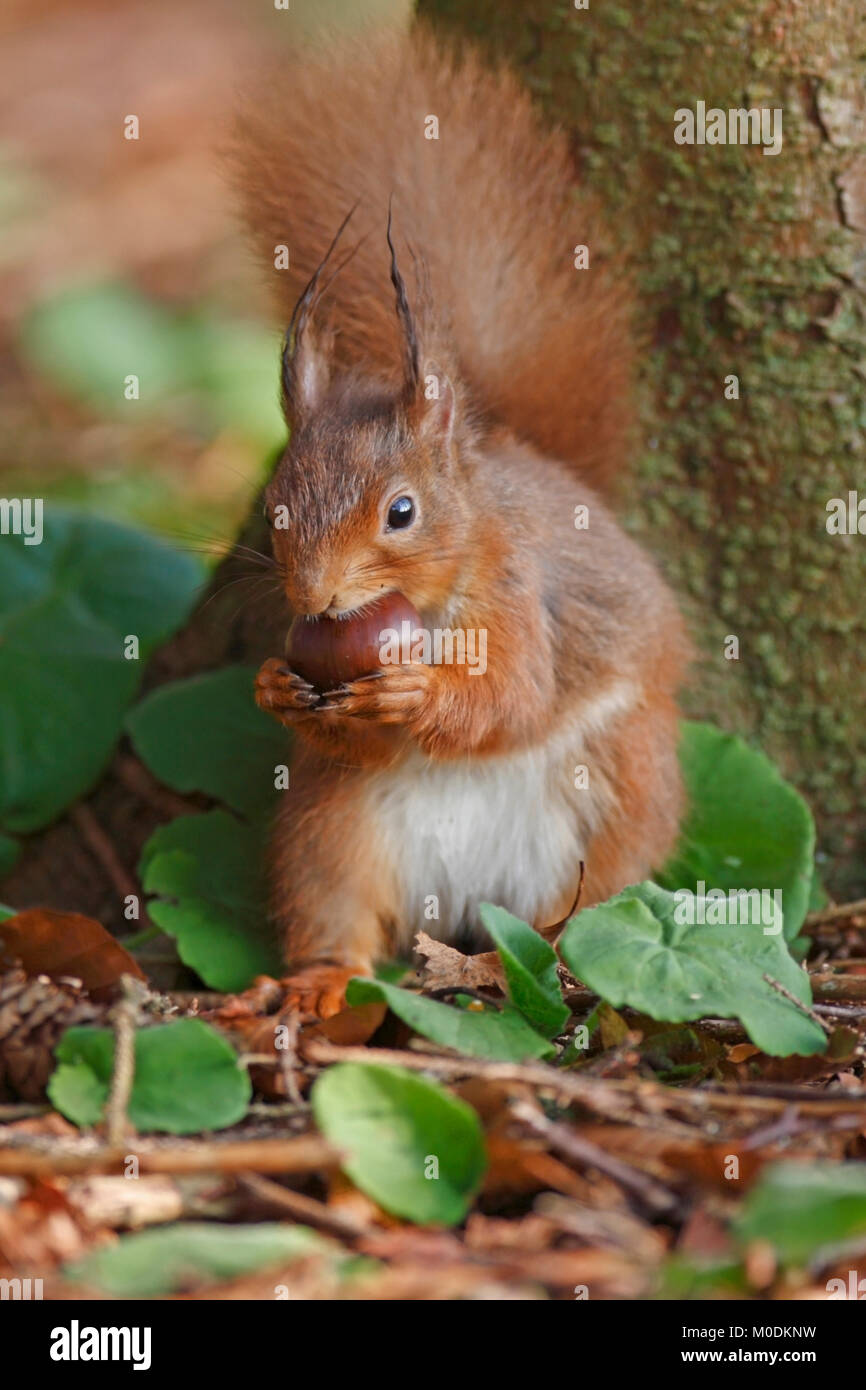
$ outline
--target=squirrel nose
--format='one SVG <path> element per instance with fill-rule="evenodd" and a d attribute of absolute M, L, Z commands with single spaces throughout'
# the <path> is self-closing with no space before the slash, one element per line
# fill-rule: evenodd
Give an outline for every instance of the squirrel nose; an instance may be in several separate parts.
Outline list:
<path fill-rule="evenodd" d="M 292 608 L 297 615 L 308 617 L 316 617 L 337 605 L 338 596 L 336 591 L 332 592 L 330 598 L 325 597 L 330 591 L 330 585 L 326 588 L 319 586 L 306 586 L 302 588 L 294 586 L 287 594 Z"/>

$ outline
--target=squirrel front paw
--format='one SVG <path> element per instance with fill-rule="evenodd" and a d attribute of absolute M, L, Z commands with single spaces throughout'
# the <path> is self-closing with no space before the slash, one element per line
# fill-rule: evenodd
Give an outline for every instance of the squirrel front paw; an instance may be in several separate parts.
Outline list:
<path fill-rule="evenodd" d="M 234 1028 L 261 1017 L 281 1018 L 291 1013 L 298 1014 L 302 1023 L 330 1018 L 345 1008 L 345 992 L 349 979 L 368 972 L 372 967 L 320 964 L 302 967 L 295 973 L 277 980 L 269 976 L 258 976 L 250 986 L 239 994 L 228 998 L 206 1016 L 227 1027 Z"/>
<path fill-rule="evenodd" d="M 345 992 L 349 981 L 360 972 L 357 967 L 350 968 L 334 965 L 320 965 L 308 967 L 291 976 L 283 978 L 279 983 L 283 993 L 280 1009 L 281 1014 L 291 1011 L 299 1013 L 301 1021 L 324 1020 L 335 1015 L 345 1008 Z"/>
<path fill-rule="evenodd" d="M 347 683 L 325 693 L 319 708 L 321 712 L 387 724 L 401 725 L 413 730 L 419 725 L 430 708 L 432 688 L 433 668 L 425 664 L 414 662 L 409 664 L 387 666 L 372 674 Z"/>
<path fill-rule="evenodd" d="M 295 673 L 282 661 L 277 658 L 269 658 L 263 664 L 255 679 L 255 698 L 259 708 L 272 715 L 284 724 L 291 725 L 313 717 L 320 702 L 320 697 L 311 684 Z"/>

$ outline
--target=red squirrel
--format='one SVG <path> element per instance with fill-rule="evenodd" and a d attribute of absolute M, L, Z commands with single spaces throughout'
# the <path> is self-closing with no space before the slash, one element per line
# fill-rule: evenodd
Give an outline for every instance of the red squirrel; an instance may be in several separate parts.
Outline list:
<path fill-rule="evenodd" d="M 681 807 L 676 696 L 689 650 L 675 601 L 650 560 L 616 523 L 605 501 L 629 450 L 632 356 L 624 278 L 603 253 L 594 217 L 578 193 L 567 138 L 544 124 L 516 79 L 465 49 L 451 51 L 420 26 L 292 54 L 240 114 L 234 163 L 254 244 L 274 270 L 285 341 L 281 391 L 291 439 L 265 491 L 274 555 L 291 614 L 344 618 L 392 591 L 408 598 L 428 627 L 486 633 L 485 673 L 457 663 L 398 663 L 320 695 L 279 656 L 265 661 L 256 681 L 256 700 L 297 735 L 297 755 L 272 837 L 271 898 L 287 959 L 286 1001 L 306 1014 L 328 1016 L 340 1007 L 349 977 L 372 972 L 377 959 L 409 952 L 417 932 L 480 943 L 477 904 L 498 903 L 544 932 L 569 912 L 584 861 L 583 907 L 604 899 L 659 867 L 674 842 Z"/>

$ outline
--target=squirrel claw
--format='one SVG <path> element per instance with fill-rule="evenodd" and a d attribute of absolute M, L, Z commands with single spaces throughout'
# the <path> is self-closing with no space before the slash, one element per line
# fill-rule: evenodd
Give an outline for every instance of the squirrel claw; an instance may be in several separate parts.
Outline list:
<path fill-rule="evenodd" d="M 270 658 L 264 662 L 256 677 L 255 686 L 256 701 L 260 708 L 284 722 L 288 722 L 317 708 L 320 698 L 318 692 L 303 678 L 295 673 L 282 661 L 276 658 Z"/>

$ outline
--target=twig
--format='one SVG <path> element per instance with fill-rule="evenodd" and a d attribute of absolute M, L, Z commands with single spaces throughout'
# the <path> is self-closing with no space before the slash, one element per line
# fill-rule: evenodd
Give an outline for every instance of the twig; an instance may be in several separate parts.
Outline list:
<path fill-rule="evenodd" d="M 113 843 L 98 821 L 88 805 L 80 801 L 72 807 L 69 813 L 70 819 L 79 831 L 83 839 L 121 899 L 138 895 L 138 889 L 134 879 L 121 862 Z"/>
<path fill-rule="evenodd" d="M 149 1147 L 137 1139 L 134 1150 L 141 1173 L 164 1173 L 173 1174 L 270 1172 L 285 1175 L 330 1171 L 339 1165 L 339 1155 L 334 1148 L 316 1135 L 305 1135 L 284 1139 L 263 1139 L 241 1142 L 197 1142 L 182 1146 L 172 1145 Z M 64 1149 L 55 1139 L 49 1147 L 37 1147 L 30 1135 L 30 1147 L 10 1145 L 0 1148 L 0 1175 L 41 1177 L 88 1173 L 123 1173 L 130 1145 L 113 1148 L 106 1146 L 84 1152 Z"/>
<path fill-rule="evenodd" d="M 866 899 L 861 899 L 856 901 L 840 905 L 833 905 L 808 914 L 804 923 L 804 930 L 808 931 L 822 925 L 861 915 L 866 916 Z"/>
<path fill-rule="evenodd" d="M 434 1073 L 453 1080 L 475 1075 L 492 1082 L 524 1084 L 581 1105 L 606 1118 L 636 1125 L 645 1116 L 655 1119 L 656 1111 L 682 1110 L 692 1106 L 703 1112 L 714 1109 L 780 1113 L 793 1099 L 803 1114 L 863 1113 L 863 1096 L 844 1096 L 831 1092 L 809 1092 L 809 1099 L 802 1099 L 803 1092 L 792 1087 L 783 1094 L 781 1088 L 774 1087 L 771 1094 L 751 1094 L 742 1087 L 735 1091 L 718 1088 L 672 1088 L 646 1079 L 601 1080 L 534 1063 L 509 1063 L 362 1046 L 341 1046 L 318 1039 L 301 1040 L 301 1056 L 308 1062 L 325 1065 L 337 1061 L 375 1062 Z M 693 1128 L 665 1120 L 665 1130 L 675 1129 L 694 1140 Z"/>
<path fill-rule="evenodd" d="M 866 1001 L 866 976 L 822 973 L 810 975 L 810 981 L 816 1001 L 831 1003 L 840 1000 L 859 1002 Z"/>
<path fill-rule="evenodd" d="M 465 995 L 501 1011 L 502 1003 L 479 990 L 468 986 L 458 984 L 441 987 L 424 991 L 427 996 L 434 999 L 440 1000 Z"/>
<path fill-rule="evenodd" d="M 130 790 L 162 817 L 172 818 L 181 815 L 187 814 L 199 804 L 199 799 L 183 797 L 158 783 L 136 758 L 127 754 L 118 754 L 114 762 L 114 768 L 119 778 Z"/>
<path fill-rule="evenodd" d="M 27 1118 L 34 1118 L 49 1113 L 52 1107 L 46 1104 L 23 1102 L 14 1102 L 16 1103 L 0 1104 L 0 1122 L 12 1122 Z"/>
<path fill-rule="evenodd" d="M 373 1228 L 355 1215 L 333 1210 L 313 1198 L 284 1187 L 272 1180 L 249 1173 L 239 1175 L 239 1184 L 262 1201 L 297 1220 L 319 1229 L 325 1230 L 342 1238 L 352 1239 L 370 1232 Z"/>
<path fill-rule="evenodd" d="M 579 860 L 579 876 L 576 894 L 570 909 L 562 919 L 544 933 L 548 937 L 553 937 L 552 946 L 556 951 L 561 936 L 567 924 L 577 911 L 583 891 L 585 876 L 585 861 Z"/>
<path fill-rule="evenodd" d="M 469 1077 L 479 1077 L 493 1082 L 523 1084 L 552 1093 L 571 1103 L 577 1103 L 605 1118 L 631 1124 L 649 1123 L 651 1127 L 657 1127 L 657 1121 L 647 1106 L 642 1105 L 633 1088 L 540 1065 L 489 1061 L 480 1059 L 361 1046 L 340 1046 L 316 1039 L 301 1040 L 301 1054 L 306 1061 L 318 1064 L 327 1064 L 340 1061 L 377 1062 L 436 1074 L 454 1080 Z M 678 1131 L 682 1137 L 694 1137 L 689 1127 L 665 1119 L 665 1132 Z"/>
<path fill-rule="evenodd" d="M 866 1018 L 866 1008 L 848 1005 L 815 1004 L 814 1009 L 817 1014 L 834 1019 L 843 1024 L 849 1022 L 856 1025 L 856 1021 Z"/>
<path fill-rule="evenodd" d="M 279 1051 L 280 1072 L 288 1100 L 297 1107 L 302 1107 L 304 1103 L 299 1087 L 296 1073 L 299 1067 L 297 1045 L 300 1028 L 300 1018 L 294 1010 L 284 1024 L 287 1031 L 287 1047 Z"/>
<path fill-rule="evenodd" d="M 143 983 L 127 973 L 120 977 L 123 996 L 112 1010 L 110 1017 L 115 1032 L 115 1041 L 112 1080 L 105 1111 L 106 1134 L 108 1143 L 112 1148 L 121 1144 L 127 1129 L 128 1120 L 127 1113 L 134 1079 L 135 1063 L 135 1036 L 139 1007 L 147 991 Z"/>
<path fill-rule="evenodd" d="M 791 1104 L 783 1112 L 779 1118 L 774 1120 L 767 1125 L 761 1125 L 751 1131 L 745 1139 L 741 1140 L 738 1147 L 742 1151 L 749 1151 L 793 1137 L 804 1129 L 809 1128 L 808 1122 L 799 1116 L 796 1105 Z"/>
<path fill-rule="evenodd" d="M 546 1141 L 550 1148 L 583 1167 L 593 1167 L 604 1173 L 633 1195 L 652 1216 L 670 1214 L 680 1205 L 677 1197 L 660 1183 L 583 1137 L 565 1124 L 548 1120 L 534 1105 L 521 1101 L 511 1106 L 512 1115 L 533 1133 Z"/>
<path fill-rule="evenodd" d="M 833 1031 L 831 1026 L 826 1022 L 810 1007 L 806 1005 L 791 991 L 779 981 L 772 977 L 767 973 L 763 973 L 762 978 L 778 993 L 819 1026 L 825 1035 L 829 1037 Z"/>

